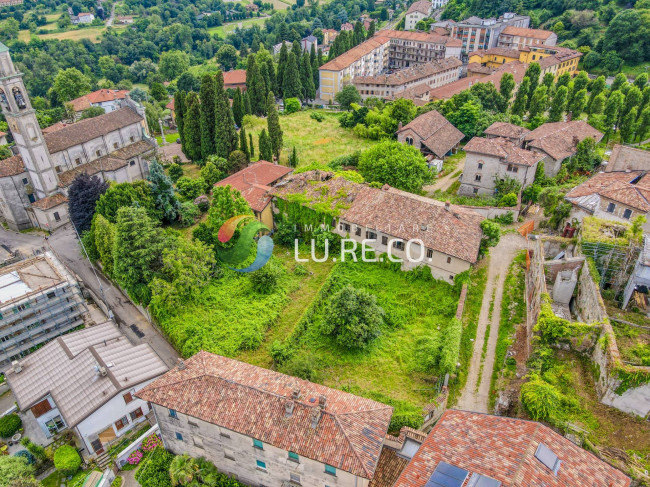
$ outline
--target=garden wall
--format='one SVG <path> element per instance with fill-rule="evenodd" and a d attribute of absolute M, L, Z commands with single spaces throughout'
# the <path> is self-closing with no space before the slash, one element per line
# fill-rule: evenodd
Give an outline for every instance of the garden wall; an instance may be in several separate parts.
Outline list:
<path fill-rule="evenodd" d="M 115 463 L 117 467 L 121 469 L 127 462 L 127 460 L 131 453 L 140 448 L 142 443 L 146 437 L 159 432 L 159 426 L 160 425 L 156 424 L 149 429 L 132 443 L 119 453 L 115 459 Z"/>

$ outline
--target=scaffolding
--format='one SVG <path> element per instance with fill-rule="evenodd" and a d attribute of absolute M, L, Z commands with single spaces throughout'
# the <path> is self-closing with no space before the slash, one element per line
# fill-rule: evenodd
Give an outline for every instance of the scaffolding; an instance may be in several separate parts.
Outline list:
<path fill-rule="evenodd" d="M 611 290 L 615 299 L 620 302 L 623 297 L 623 292 L 634 269 L 637 260 L 641 251 L 641 247 L 632 242 L 626 246 L 603 242 L 595 241 L 585 241 L 581 241 L 582 253 L 587 257 L 591 258 L 597 268 L 600 277 L 599 286 L 601 290 Z"/>

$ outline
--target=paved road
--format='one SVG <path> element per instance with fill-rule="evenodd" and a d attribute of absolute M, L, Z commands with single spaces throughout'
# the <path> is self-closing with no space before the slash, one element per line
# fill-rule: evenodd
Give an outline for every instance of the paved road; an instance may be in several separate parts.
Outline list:
<path fill-rule="evenodd" d="M 108 20 L 107 21 L 106 26 L 109 27 L 113 25 L 115 14 L 115 8 L 116 4 L 115 3 L 112 5 L 112 9 L 111 14 Z"/>
<path fill-rule="evenodd" d="M 492 373 L 494 366 L 501 312 L 501 303 L 504 283 L 508 268 L 512 260 L 518 251 L 526 247 L 526 241 L 519 233 L 503 235 L 498 245 L 491 250 L 487 282 L 482 301 L 473 353 L 468 374 L 466 385 L 461 397 L 455 407 L 459 409 L 484 413 L 488 413 L 489 395 L 489 390 Z M 490 326 L 490 330 L 485 357 L 483 358 L 483 349 L 488 322 Z M 494 295 L 494 304 L 491 321 L 489 315 L 490 304 Z"/>
<path fill-rule="evenodd" d="M 5 230 L 0 228 L 0 244 L 5 244 L 13 250 L 18 249 L 27 256 L 32 255 L 34 249 L 39 249 L 46 245 L 53 250 L 60 260 L 82 280 L 86 287 L 90 288 L 97 296 L 101 297 L 103 291 L 107 305 L 114 314 L 116 321 L 125 335 L 135 344 L 148 343 L 159 355 L 166 364 L 171 367 L 176 363 L 178 355 L 175 350 L 139 310 L 98 270 L 96 275 L 86 257 L 82 257 L 80 245 L 70 223 L 64 227 L 55 231 L 47 242 L 42 235 L 33 233 L 25 234 Z M 143 338 L 138 337 L 130 327 L 133 323 L 144 334 Z"/>

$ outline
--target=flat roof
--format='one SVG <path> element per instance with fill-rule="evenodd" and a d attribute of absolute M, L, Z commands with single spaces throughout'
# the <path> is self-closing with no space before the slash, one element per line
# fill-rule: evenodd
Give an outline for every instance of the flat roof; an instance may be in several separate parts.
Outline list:
<path fill-rule="evenodd" d="M 37 293 L 60 284 L 69 278 L 62 267 L 50 252 L 40 256 L 31 258 L 0 269 L 0 306 L 5 306 L 15 301 L 26 298 L 33 294 Z"/>

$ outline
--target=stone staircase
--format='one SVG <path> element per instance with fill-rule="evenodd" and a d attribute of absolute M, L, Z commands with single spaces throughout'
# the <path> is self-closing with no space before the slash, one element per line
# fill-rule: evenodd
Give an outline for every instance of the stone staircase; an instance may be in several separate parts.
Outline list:
<path fill-rule="evenodd" d="M 113 462 L 108 454 L 108 452 L 105 452 L 98 456 L 96 460 L 97 466 L 103 470 Z"/>
<path fill-rule="evenodd" d="M 95 487 L 103 477 L 103 473 L 94 470 L 87 476 L 84 482 L 82 487 Z"/>

